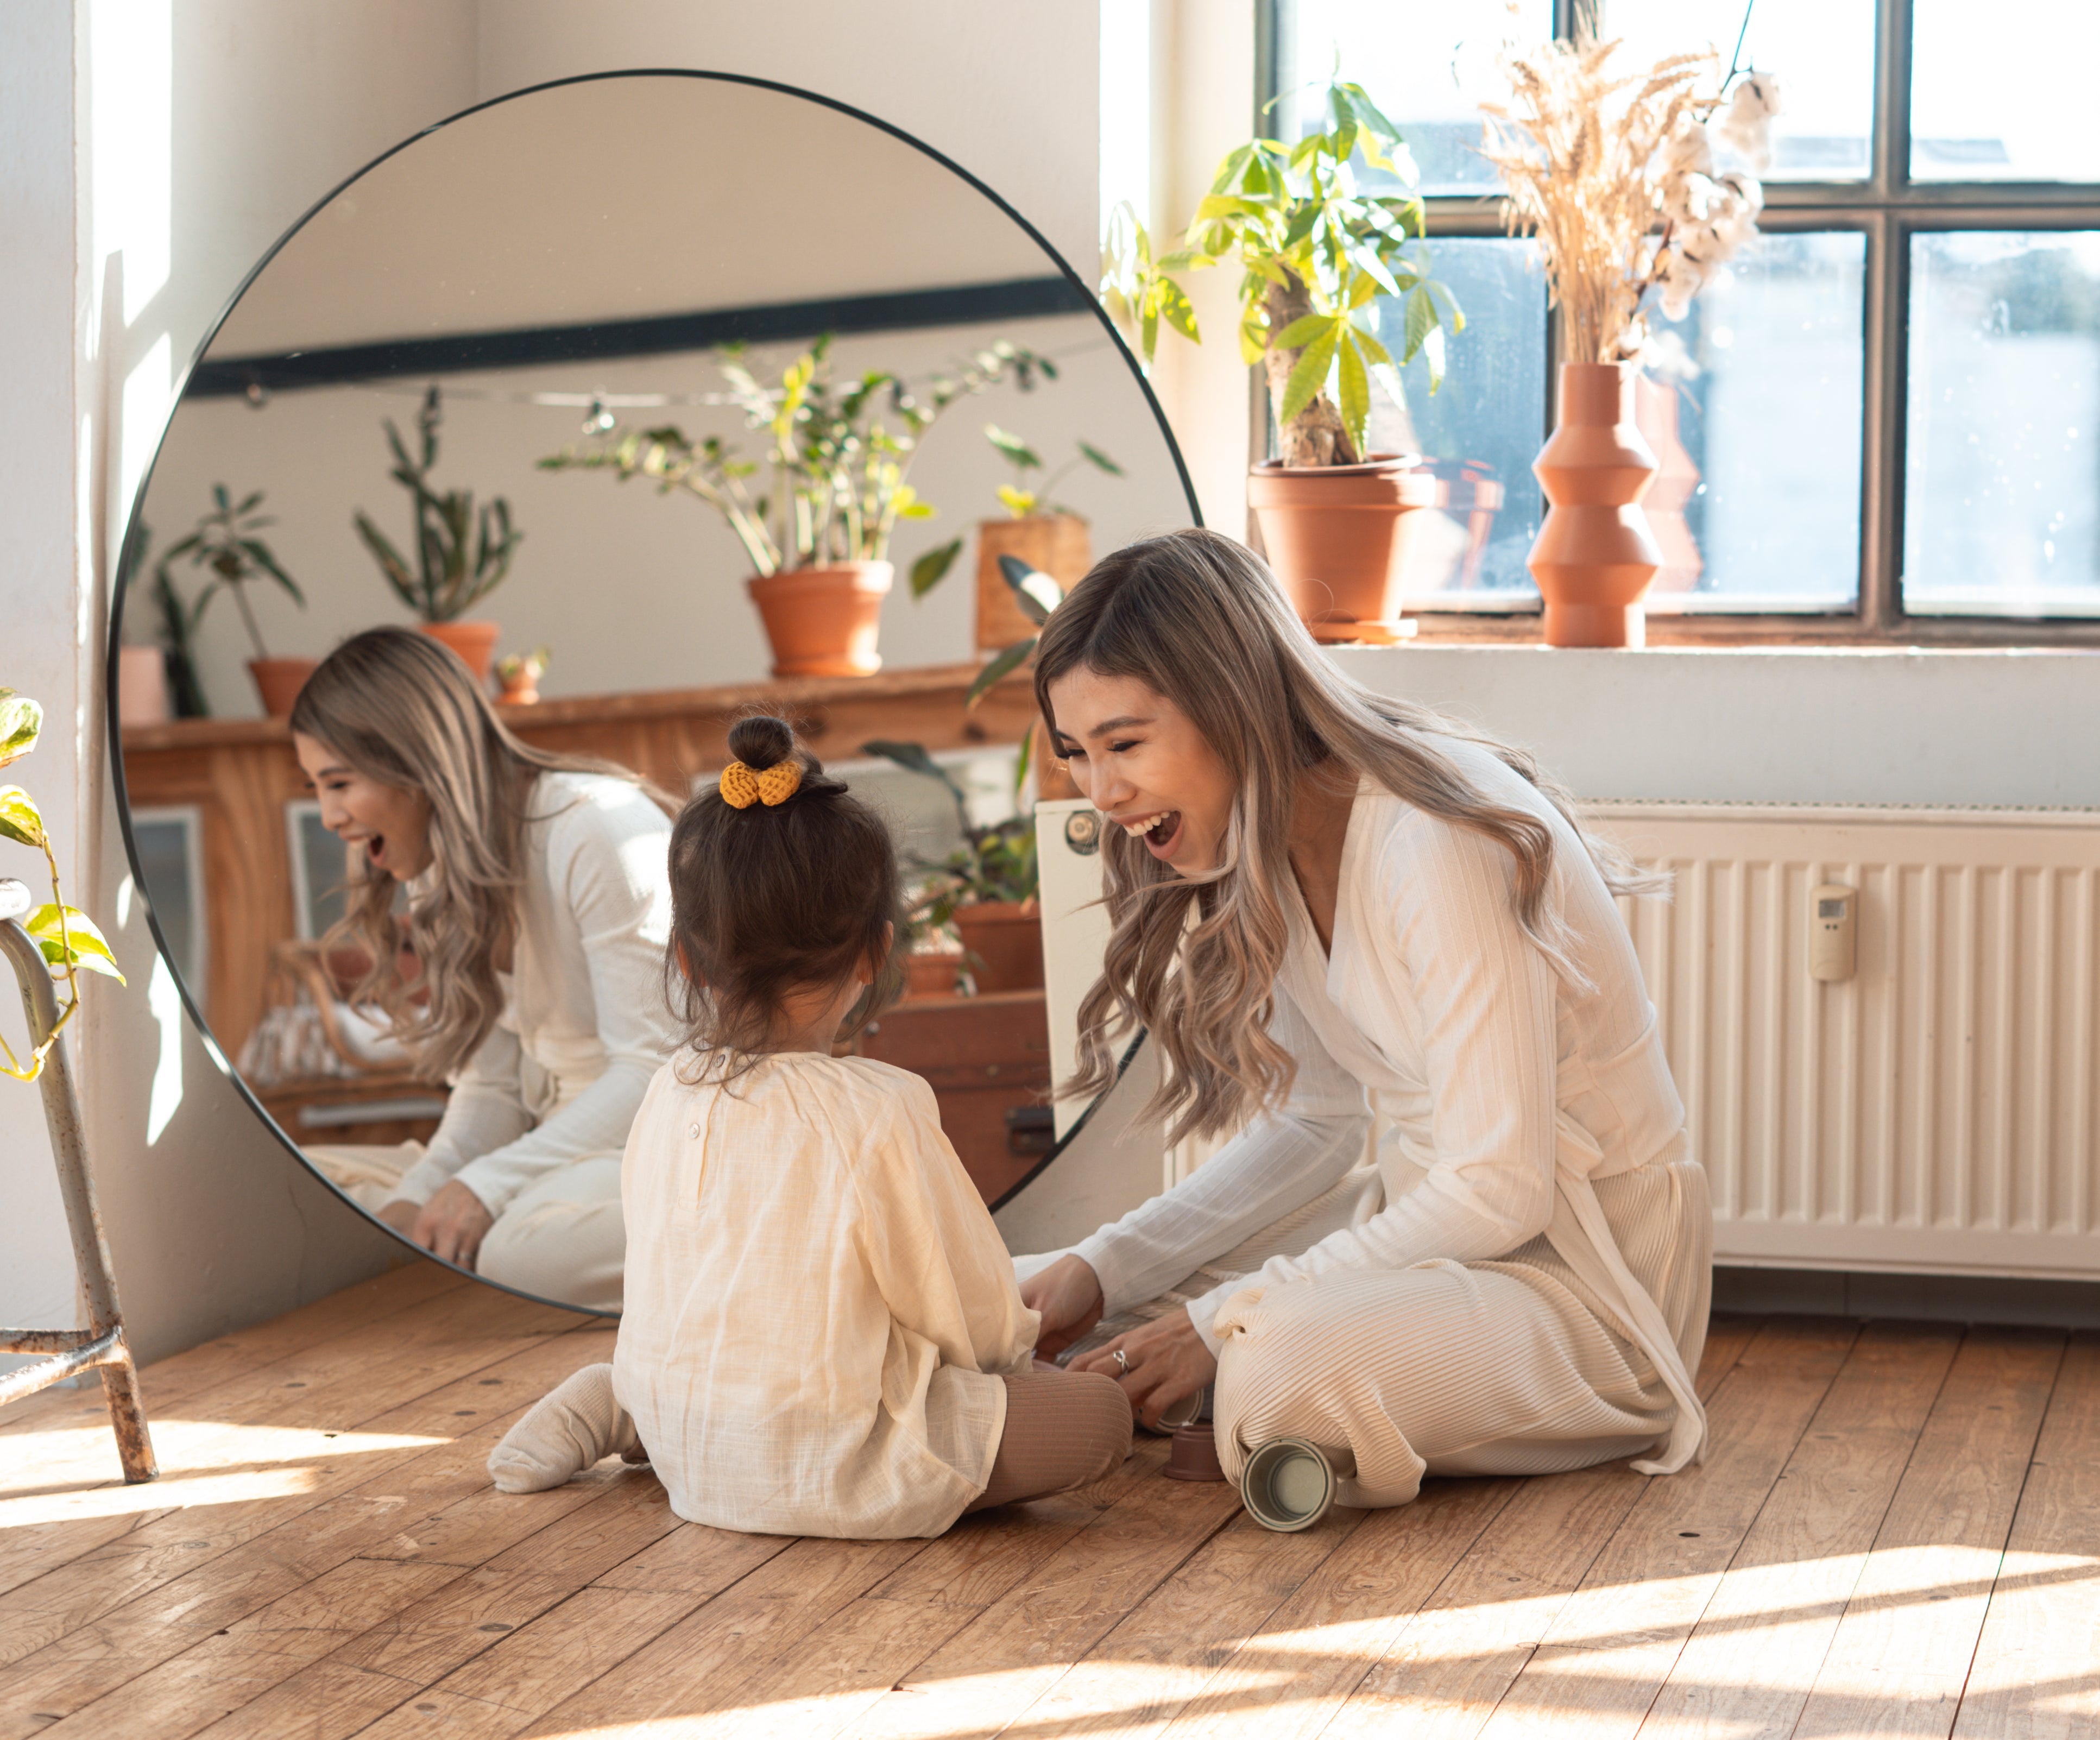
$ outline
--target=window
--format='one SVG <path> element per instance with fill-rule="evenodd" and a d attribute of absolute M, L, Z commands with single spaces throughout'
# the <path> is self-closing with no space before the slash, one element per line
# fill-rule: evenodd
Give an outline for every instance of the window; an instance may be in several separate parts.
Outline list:
<path fill-rule="evenodd" d="M 1600 36 L 1623 39 L 1622 69 L 1705 46 L 1779 75 L 1784 92 L 1758 237 L 1674 326 L 1671 360 L 1642 387 L 1642 424 L 1664 466 L 1647 504 L 1666 560 L 1649 601 L 1651 641 L 2100 642 L 2100 142 L 2080 81 L 2100 57 L 2100 7 L 2085 0 L 2000 0 L 1986 19 L 1958 0 L 1593 0 Z M 1470 319 L 1435 398 L 1418 362 L 1404 377 L 1405 404 L 1381 404 L 1379 444 L 1419 449 L 1450 484 L 1440 535 L 1417 541 L 1407 591 L 1426 638 L 1530 638 L 1537 597 L 1524 563 L 1543 506 L 1529 467 L 1550 424 L 1554 335 L 1529 245 L 1506 237 L 1494 179 L 1476 152 L 1478 103 L 1498 94 L 1500 45 L 1571 33 L 1579 0 L 1453 0 L 1432 8 L 1369 0 L 1264 0 L 1260 13 L 1263 95 L 1282 137 L 1306 131 L 1297 106 L 1339 64 L 1402 126 L 1423 174 L 1433 272 L 1452 285 Z"/>

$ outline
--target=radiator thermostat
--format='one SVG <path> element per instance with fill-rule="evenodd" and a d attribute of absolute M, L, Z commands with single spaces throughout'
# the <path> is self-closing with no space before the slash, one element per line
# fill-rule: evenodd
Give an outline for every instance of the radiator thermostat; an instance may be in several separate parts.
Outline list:
<path fill-rule="evenodd" d="M 1852 979 L 1856 972 L 1859 890 L 1842 885 L 1821 885 L 1812 890 L 1808 969 L 1811 978 L 1825 983 Z"/>

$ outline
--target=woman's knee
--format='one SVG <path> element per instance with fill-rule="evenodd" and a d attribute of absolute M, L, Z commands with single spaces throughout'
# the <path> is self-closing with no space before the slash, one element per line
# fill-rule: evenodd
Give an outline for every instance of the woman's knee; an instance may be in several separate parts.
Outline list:
<path fill-rule="evenodd" d="M 616 1311 L 621 1308 L 624 1234 L 615 1206 L 608 1225 L 602 1210 L 560 1212 L 554 1204 L 499 1216 L 483 1241 L 475 1263 L 476 1271 L 488 1279 L 526 1293 L 586 1309 Z"/>

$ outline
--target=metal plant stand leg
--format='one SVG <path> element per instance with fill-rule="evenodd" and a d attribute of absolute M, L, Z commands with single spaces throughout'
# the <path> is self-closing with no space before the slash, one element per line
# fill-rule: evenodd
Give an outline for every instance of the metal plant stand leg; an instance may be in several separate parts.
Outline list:
<path fill-rule="evenodd" d="M 0 1330 L 0 1352 L 46 1354 L 51 1357 L 0 1378 L 0 1407 L 18 1400 L 81 1371 L 99 1366 L 126 1479 L 131 1483 L 152 1481 L 158 1472 L 138 1389 L 135 1367 L 126 1339 L 114 1279 L 87 1164 L 78 1102 L 71 1080 L 64 1039 L 49 1052 L 40 1079 L 45 1114 L 90 1322 L 85 1330 Z M 50 972 L 41 951 L 19 921 L 34 904 L 29 890 L 20 881 L 0 878 L 0 941 L 19 981 L 32 1044 L 39 1046 L 56 1025 L 57 1007 Z"/>

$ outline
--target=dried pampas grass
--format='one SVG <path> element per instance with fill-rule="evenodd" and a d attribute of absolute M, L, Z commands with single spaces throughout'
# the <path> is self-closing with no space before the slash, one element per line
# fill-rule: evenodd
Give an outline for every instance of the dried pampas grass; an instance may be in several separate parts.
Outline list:
<path fill-rule="evenodd" d="M 1486 128 L 1482 153 L 1499 170 L 1508 192 L 1509 232 L 1538 238 L 1552 299 L 1563 317 L 1567 361 L 1607 363 L 1638 356 L 1648 341 L 1640 302 L 1648 289 L 1661 285 L 1669 316 L 1679 319 L 1705 278 L 1753 233 L 1762 195 L 1754 178 L 1739 173 L 1715 176 L 1706 122 L 1723 103 L 1718 57 L 1711 51 L 1668 56 L 1641 74 L 1614 78 L 1607 64 L 1619 44 L 1553 42 L 1502 60 L 1512 93 L 1509 104 L 1482 104 Z M 1740 87 L 1724 141 L 1754 156 L 1764 150 L 1764 127 L 1777 108 L 1776 83 L 1765 74 L 1762 86 Z"/>

